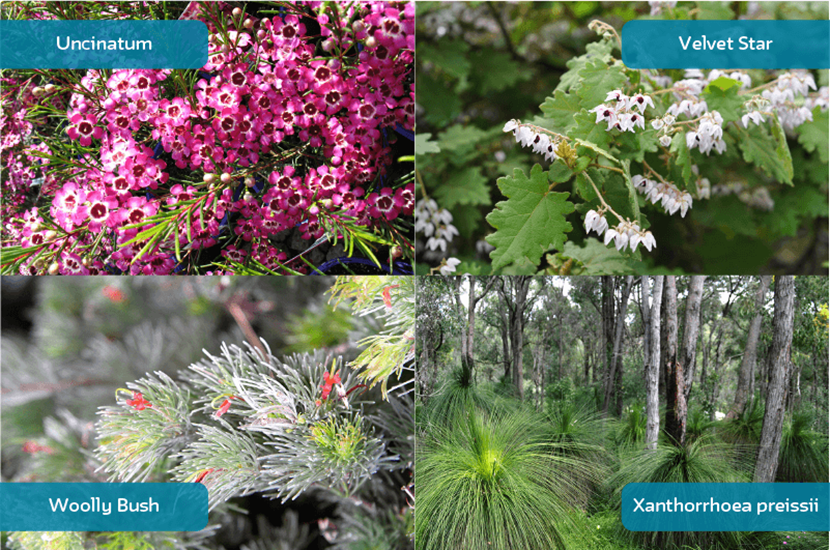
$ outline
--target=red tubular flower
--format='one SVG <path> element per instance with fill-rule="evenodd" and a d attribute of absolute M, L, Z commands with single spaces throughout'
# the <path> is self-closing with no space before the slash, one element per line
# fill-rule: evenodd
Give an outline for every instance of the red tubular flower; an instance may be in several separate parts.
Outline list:
<path fill-rule="evenodd" d="M 383 300 L 387 308 L 391 309 L 392 307 L 390 290 L 394 288 L 398 288 L 400 285 L 391 285 L 383 288 L 382 294 Z"/>
<path fill-rule="evenodd" d="M 323 390 L 322 395 L 322 399 L 326 400 L 330 393 L 334 385 L 340 383 L 341 380 L 338 374 L 331 375 L 330 373 L 326 372 L 324 375 L 324 383 L 320 386 Z"/>
<path fill-rule="evenodd" d="M 203 481 L 207 476 L 208 475 L 214 471 L 213 467 L 200 472 L 197 476 L 194 481 L 195 483 L 199 483 Z"/>
<path fill-rule="evenodd" d="M 230 409 L 231 403 L 229 399 L 225 399 L 224 401 L 216 412 L 215 415 L 217 418 L 222 416 L 223 415 Z"/>
<path fill-rule="evenodd" d="M 124 293 L 116 287 L 110 286 L 106 286 L 102 289 L 102 293 L 111 301 L 115 303 L 120 303 L 125 301 L 126 297 Z"/>
<path fill-rule="evenodd" d="M 53 454 L 54 450 L 47 446 L 43 446 L 32 440 L 27 440 L 24 444 L 22 448 L 23 452 L 30 454 L 35 454 L 41 452 L 45 452 L 48 454 Z"/>
<path fill-rule="evenodd" d="M 150 402 L 143 398 L 142 392 L 133 392 L 132 399 L 126 400 L 126 404 L 132 407 L 136 410 L 140 411 L 153 406 Z"/>

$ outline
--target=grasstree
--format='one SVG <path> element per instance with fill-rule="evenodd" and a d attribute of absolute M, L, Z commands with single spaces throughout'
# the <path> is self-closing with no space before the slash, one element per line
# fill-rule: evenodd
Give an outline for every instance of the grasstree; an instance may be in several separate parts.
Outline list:
<path fill-rule="evenodd" d="M 318 510 L 332 510 L 315 528 L 301 523 L 295 511 L 285 511 L 279 528 L 263 524 L 242 548 L 257 550 L 320 548 L 407 548 L 411 546 L 410 472 L 413 462 L 413 424 L 411 391 L 414 365 L 414 280 L 410 278 L 339 277 L 330 292 L 335 308 L 350 305 L 361 353 L 344 357 L 345 348 L 331 348 L 283 356 L 274 353 L 263 339 L 240 346 L 223 343 L 218 354 L 205 352 L 205 358 L 173 376 L 161 371 L 148 374 L 116 391 L 116 404 L 99 408 L 98 447 L 86 453 L 83 478 L 121 482 L 188 482 L 204 484 L 209 490 L 210 526 L 199 533 L 12 533 L 12 548 L 84 548 L 93 543 L 99 548 L 222 548 L 223 533 L 239 514 L 238 502 L 230 499 L 257 494 L 290 505 L 292 501 L 313 502 Z M 53 459 L 51 449 L 36 454 L 37 461 Z"/>

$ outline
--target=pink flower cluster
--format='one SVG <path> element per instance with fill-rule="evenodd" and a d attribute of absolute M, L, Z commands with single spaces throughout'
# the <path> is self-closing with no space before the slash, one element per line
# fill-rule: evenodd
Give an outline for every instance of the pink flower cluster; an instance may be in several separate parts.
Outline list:
<path fill-rule="evenodd" d="M 272 19 L 239 18 L 227 11 L 221 13 L 230 30 L 221 32 L 214 22 L 219 8 L 206 2 L 201 17 L 210 28 L 209 61 L 193 84 L 192 71 L 156 70 L 88 71 L 71 94 L 64 131 L 69 139 L 90 150 L 71 163 L 72 178 L 65 178 L 51 196 L 48 212 L 32 208 L 5 229 L 4 241 L 28 247 L 43 244 L 60 253 L 51 266 L 30 262 L 21 272 L 171 274 L 186 264 L 197 265 L 199 252 L 220 244 L 222 258 L 243 263 L 250 256 L 271 270 L 281 270 L 287 257 L 269 238 L 296 227 L 306 239 L 319 238 L 344 221 L 369 228 L 380 227 L 414 211 L 414 184 L 392 187 L 387 179 L 387 166 L 392 163 L 387 137 L 396 126 L 411 130 L 414 126 L 414 95 L 408 87 L 414 48 L 414 7 L 412 3 L 368 1 L 347 6 L 318 2 L 298 3 Z M 155 225 L 172 219 L 171 229 L 152 237 Z M 306 27 L 316 21 L 321 35 L 310 36 Z"/>

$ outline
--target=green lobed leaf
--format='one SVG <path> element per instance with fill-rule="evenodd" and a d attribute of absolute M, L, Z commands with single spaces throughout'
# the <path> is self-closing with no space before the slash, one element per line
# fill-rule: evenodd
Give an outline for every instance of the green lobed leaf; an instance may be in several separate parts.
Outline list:
<path fill-rule="evenodd" d="M 424 133 L 422 134 L 416 134 L 415 139 L 415 146 L 416 156 L 428 153 L 437 153 L 441 152 L 441 149 L 436 141 L 430 141 L 432 134 L 430 133 Z"/>
<path fill-rule="evenodd" d="M 710 89 L 712 87 L 718 88 L 722 91 L 726 91 L 737 86 L 740 90 L 740 83 L 738 80 L 734 79 L 724 76 L 719 76 L 718 78 L 711 82 L 707 85 L 706 89 Z"/>
<path fill-rule="evenodd" d="M 495 91 L 500 91 L 510 87 L 519 82 L 527 80 L 532 76 L 531 72 L 512 59 L 509 53 L 500 51 L 490 48 L 485 48 L 471 53 L 469 58 L 475 70 L 470 73 L 471 84 L 482 94 Z"/>
<path fill-rule="evenodd" d="M 657 131 L 648 126 L 645 130 L 638 130 L 634 133 L 628 132 L 623 132 L 617 139 L 619 147 L 624 150 L 627 157 L 637 162 L 643 162 L 646 153 L 653 153 L 658 151 Z"/>
<path fill-rule="evenodd" d="M 675 162 L 676 166 L 680 167 L 682 172 L 682 176 L 685 183 L 685 188 L 688 189 L 691 183 L 692 174 L 691 165 L 692 167 L 691 153 L 686 144 L 685 136 L 684 132 L 678 132 L 673 138 L 670 146 L 670 150 L 675 156 Z"/>
<path fill-rule="evenodd" d="M 628 207 L 631 213 L 631 219 L 639 224 L 641 223 L 640 217 L 640 212 L 637 192 L 631 180 L 630 167 L 631 162 L 629 159 L 625 159 L 621 162 L 623 170 L 623 177 L 627 192 Z M 624 213 L 617 210 L 620 214 L 625 215 Z"/>
<path fill-rule="evenodd" d="M 793 169 L 792 160 L 783 130 L 776 117 L 771 122 L 772 133 L 764 126 L 754 126 L 748 129 L 738 126 L 740 137 L 738 144 L 742 152 L 745 161 L 753 163 L 781 183 L 792 185 Z"/>
<path fill-rule="evenodd" d="M 453 216 L 453 224 L 459 232 L 460 237 L 467 239 L 474 237 L 479 230 L 483 217 L 481 210 L 478 206 L 472 205 L 460 204 L 452 208 L 451 212 Z"/>
<path fill-rule="evenodd" d="M 487 132 L 474 126 L 468 126 L 457 124 L 448 128 L 443 132 L 438 135 L 438 144 L 442 152 L 452 152 L 455 156 L 460 156 L 465 154 L 473 149 L 478 141 L 488 134 Z"/>
<path fill-rule="evenodd" d="M 568 135 L 573 138 L 592 143 L 599 149 L 608 150 L 610 143 L 610 133 L 606 130 L 607 126 L 605 122 L 595 123 L 596 116 L 583 108 L 580 112 L 575 115 L 576 127 L 570 131 Z"/>
<path fill-rule="evenodd" d="M 441 185 L 434 191 L 433 196 L 442 207 L 451 209 L 457 205 L 478 205 L 491 203 L 489 189 L 487 185 L 487 178 L 482 175 L 480 167 L 474 166 L 464 168 L 458 171 L 453 171 Z"/>
<path fill-rule="evenodd" d="M 467 58 L 467 53 L 470 48 L 469 44 L 461 40 L 447 39 L 442 39 L 436 44 L 424 43 L 418 44 L 417 54 L 421 59 L 425 59 L 442 71 L 455 78 L 462 79 L 466 78 L 469 74 L 472 67 L 471 63 Z"/>
<path fill-rule="evenodd" d="M 809 152 L 817 151 L 819 157 L 822 163 L 827 164 L 830 151 L 830 144 L 828 144 L 828 111 L 822 111 L 819 105 L 813 111 L 813 121 L 805 123 L 798 127 L 798 142 Z"/>
<path fill-rule="evenodd" d="M 697 10 L 697 20 L 730 20 L 735 19 L 735 14 L 730 7 L 728 2 L 704 1 L 696 2 Z"/>
<path fill-rule="evenodd" d="M 567 201 L 569 193 L 550 191 L 548 175 L 538 163 L 532 168 L 529 179 L 522 170 L 516 169 L 513 175 L 499 178 L 498 183 L 499 189 L 509 200 L 499 202 L 486 219 L 497 231 L 485 239 L 496 248 L 490 254 L 494 270 L 525 260 L 535 264 L 539 262 L 543 253 L 552 248 L 561 249 L 566 239 L 566 234 L 573 229 L 564 217 L 574 211 L 574 205 Z"/>
<path fill-rule="evenodd" d="M 623 69 L 620 65 L 609 66 L 602 59 L 593 59 L 583 68 L 579 71 L 580 83 L 574 90 L 580 100 L 580 106 L 586 109 L 591 109 L 604 102 L 608 92 L 621 87 L 626 79 Z"/>
<path fill-rule="evenodd" d="M 425 72 L 419 74 L 416 83 L 416 95 L 418 102 L 424 109 L 423 120 L 437 126 L 444 126 L 455 118 L 461 112 L 461 99 L 452 87 L 442 79 L 438 79 Z"/>
<path fill-rule="evenodd" d="M 557 89 L 552 97 L 547 97 L 545 101 L 540 107 L 545 116 L 553 121 L 555 131 L 562 133 L 568 133 L 576 124 L 574 117 L 575 114 L 581 111 L 578 98 L 573 94 L 566 93 Z"/>
<path fill-rule="evenodd" d="M 605 275 L 630 274 L 635 271 L 634 261 L 625 256 L 613 246 L 607 246 L 594 238 L 587 238 L 582 248 L 571 242 L 565 243 L 562 256 L 570 258 L 581 263 L 583 268 L 581 275 Z"/>
<path fill-rule="evenodd" d="M 609 37 L 596 42 L 591 43 L 586 46 L 586 53 L 580 56 L 569 59 L 566 64 L 569 70 L 562 76 L 556 89 L 565 92 L 569 91 L 571 88 L 575 88 L 580 81 L 579 71 L 585 67 L 591 61 L 597 59 L 604 63 L 609 63 L 611 60 L 611 53 L 614 47 L 613 39 Z"/>
<path fill-rule="evenodd" d="M 744 102 L 743 98 L 738 96 L 739 86 L 729 87 L 726 89 L 712 85 L 722 79 L 734 81 L 725 77 L 720 77 L 708 86 L 701 94 L 701 98 L 705 100 L 710 111 L 718 111 L 723 118 L 724 124 L 734 121 L 739 121 L 742 115 L 742 106 Z"/>

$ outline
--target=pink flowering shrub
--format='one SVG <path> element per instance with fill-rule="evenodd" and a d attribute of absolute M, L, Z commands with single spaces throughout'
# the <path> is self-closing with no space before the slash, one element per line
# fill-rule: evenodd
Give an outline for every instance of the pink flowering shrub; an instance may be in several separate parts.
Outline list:
<path fill-rule="evenodd" d="M 342 256 L 361 255 L 376 261 L 411 257 L 414 192 L 410 164 L 398 159 L 412 155 L 411 133 L 414 123 L 414 96 L 411 84 L 414 41 L 414 7 L 411 2 L 363 2 L 350 3 L 278 2 L 253 14 L 218 1 L 168 5 L 99 3 L 89 9 L 117 18 L 198 18 L 209 28 L 209 62 L 200 70 L 167 70 L 3 71 L 2 154 L 3 273 L 43 274 L 306 273 L 322 262 L 323 254 L 304 254 L 323 244 Z M 11 3 L 2 7 L 11 18 L 56 17 L 49 6 Z"/>

